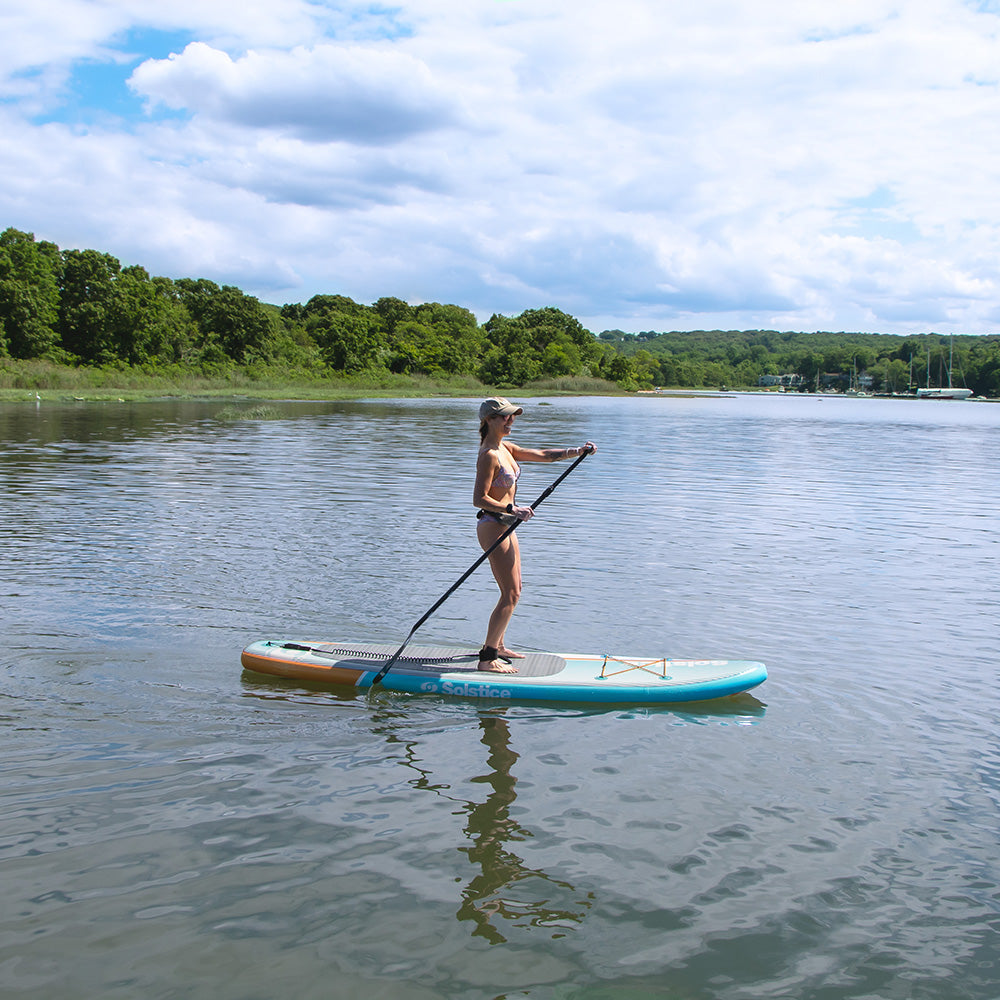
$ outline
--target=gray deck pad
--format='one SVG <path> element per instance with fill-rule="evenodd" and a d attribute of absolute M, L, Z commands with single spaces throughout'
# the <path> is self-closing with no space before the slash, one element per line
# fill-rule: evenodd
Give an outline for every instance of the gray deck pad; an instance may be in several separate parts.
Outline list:
<path fill-rule="evenodd" d="M 401 673 L 439 675 L 456 671 L 478 673 L 478 651 L 470 652 L 450 647 L 415 646 L 406 648 L 390 669 Z M 314 643 L 308 646 L 314 655 L 330 658 L 337 667 L 356 669 L 378 670 L 397 650 L 399 646 L 358 644 Z M 566 659 L 551 653 L 525 652 L 525 659 L 512 659 L 512 666 L 516 667 L 518 674 L 499 676 L 538 677 L 554 675 L 565 668 Z"/>

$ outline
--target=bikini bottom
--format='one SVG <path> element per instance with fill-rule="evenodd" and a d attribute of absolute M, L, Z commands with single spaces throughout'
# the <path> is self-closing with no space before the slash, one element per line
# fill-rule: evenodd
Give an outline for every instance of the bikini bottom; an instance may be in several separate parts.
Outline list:
<path fill-rule="evenodd" d="M 508 527 L 517 523 L 521 520 L 517 515 L 513 514 L 497 512 L 491 512 L 480 509 L 477 513 L 477 520 L 482 519 L 490 519 L 504 526 Z"/>

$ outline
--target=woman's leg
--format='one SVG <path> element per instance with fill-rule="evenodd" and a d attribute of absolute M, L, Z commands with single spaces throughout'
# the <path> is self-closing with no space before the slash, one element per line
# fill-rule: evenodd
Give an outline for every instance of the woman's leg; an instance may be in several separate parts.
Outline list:
<path fill-rule="evenodd" d="M 489 556 L 490 566 L 500 591 L 500 597 L 490 617 L 485 646 L 504 650 L 504 635 L 521 593 L 521 573 L 519 547 L 515 535 L 511 534 Z M 503 525 L 483 517 L 477 526 L 478 539 L 484 551 L 494 544 L 507 528 Z M 500 660 L 480 662 L 480 669 L 509 673 L 517 670 Z"/>

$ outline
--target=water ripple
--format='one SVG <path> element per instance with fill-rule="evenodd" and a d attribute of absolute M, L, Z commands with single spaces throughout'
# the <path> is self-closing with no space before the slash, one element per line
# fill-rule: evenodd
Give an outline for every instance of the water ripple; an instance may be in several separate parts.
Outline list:
<path fill-rule="evenodd" d="M 1000 770 L 995 734 L 1000 407 L 838 400 L 663 398 L 529 401 L 517 435 L 527 444 L 600 443 L 520 531 L 527 586 L 511 632 L 522 646 L 661 655 L 745 655 L 767 661 L 771 679 L 751 695 L 703 706 L 617 709 L 479 705 L 382 693 L 375 697 L 240 676 L 237 650 L 263 634 L 398 641 L 478 554 L 469 491 L 476 442 L 473 400 L 282 404 L 282 420 L 219 420 L 220 403 L 0 408 L 5 637 L 0 725 L 7 734 L 0 833 L 0 966 L 11 997 L 328 997 L 331 992 L 399 998 L 671 996 L 740 1000 L 765 996 L 846 1000 L 894 996 L 994 1000 L 1000 933 L 996 832 Z M 477 644 L 496 589 L 486 573 L 471 579 L 425 627 L 427 641 Z M 562 469 L 526 466 L 520 496 L 536 497 Z"/>

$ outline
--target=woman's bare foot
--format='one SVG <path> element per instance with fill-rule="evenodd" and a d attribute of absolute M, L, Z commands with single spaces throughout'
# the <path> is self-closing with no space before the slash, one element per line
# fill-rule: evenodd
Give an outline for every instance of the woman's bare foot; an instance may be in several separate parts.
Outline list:
<path fill-rule="evenodd" d="M 497 650 L 500 656 L 507 659 L 524 659 L 525 655 L 508 649 L 502 646 Z"/>
<path fill-rule="evenodd" d="M 484 646 L 479 653 L 479 662 L 478 669 L 483 671 L 503 673 L 516 673 L 518 670 L 500 658 L 500 653 L 496 647 Z"/>
<path fill-rule="evenodd" d="M 482 671 L 504 673 L 508 674 L 517 673 L 517 669 L 510 664 L 498 659 L 490 661 L 479 661 L 478 669 Z"/>

